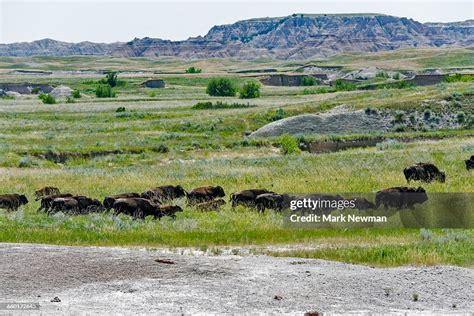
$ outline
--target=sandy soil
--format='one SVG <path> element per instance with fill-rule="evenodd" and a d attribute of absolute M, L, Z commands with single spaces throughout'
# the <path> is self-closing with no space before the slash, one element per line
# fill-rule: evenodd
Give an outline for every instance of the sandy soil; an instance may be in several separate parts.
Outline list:
<path fill-rule="evenodd" d="M 109 314 L 113 313 L 130 314 L 166 312 L 171 313 L 233 313 L 254 312 L 277 313 L 300 313 L 308 311 L 316 311 L 328 313 L 367 312 L 421 312 L 466 313 L 474 311 L 474 270 L 450 266 L 427 267 L 376 268 L 320 260 L 226 255 L 217 256 L 178 254 L 163 250 L 151 251 L 137 249 L 92 247 L 71 247 L 28 244 L 4 244 L 0 245 L 0 302 L 39 302 L 41 306 L 37 314 Z M 156 262 L 155 259 L 170 259 L 173 264 Z M 418 301 L 413 301 L 414 293 L 418 294 Z M 50 302 L 57 296 L 61 302 Z"/>

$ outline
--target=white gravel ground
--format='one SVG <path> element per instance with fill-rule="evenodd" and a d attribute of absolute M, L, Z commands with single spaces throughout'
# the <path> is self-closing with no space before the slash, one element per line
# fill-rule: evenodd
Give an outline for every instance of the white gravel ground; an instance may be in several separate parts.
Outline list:
<path fill-rule="evenodd" d="M 241 256 L 227 255 L 215 256 L 183 255 L 162 251 L 152 251 L 122 248 L 53 246 L 30 244 L 12 244 L 2 243 L 0 247 L 0 302 L 40 302 L 40 310 L 27 313 L 47 315 L 58 314 L 107 314 L 216 313 L 282 313 L 301 314 L 308 311 L 316 311 L 332 314 L 352 312 L 356 314 L 379 313 L 392 313 L 396 314 L 415 313 L 469 314 L 474 311 L 474 273 L 472 269 L 447 266 L 430 267 L 375 268 L 328 261 L 291 258 L 277 258 L 265 256 Z M 175 264 L 158 263 L 154 259 L 171 259 Z M 61 302 L 50 302 L 57 296 Z M 418 295 L 418 301 L 414 301 L 414 294 Z"/>

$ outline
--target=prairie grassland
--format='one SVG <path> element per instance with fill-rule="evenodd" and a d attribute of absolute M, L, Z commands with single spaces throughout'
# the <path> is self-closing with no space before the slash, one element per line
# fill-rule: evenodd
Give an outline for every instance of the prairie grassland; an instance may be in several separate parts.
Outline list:
<path fill-rule="evenodd" d="M 117 88 L 117 98 L 97 99 L 93 93 L 99 77 L 77 76 L 52 77 L 44 76 L 1 76 L 0 81 L 25 81 L 67 85 L 82 92 L 84 96 L 73 103 L 43 104 L 35 97 L 0 100 L 0 193 L 22 192 L 30 196 L 30 203 L 17 212 L 11 213 L 0 211 L 0 241 L 82 245 L 116 245 L 158 247 L 194 247 L 234 245 L 297 244 L 321 245 L 324 249 L 306 253 L 290 253 L 296 256 L 316 257 L 371 264 L 434 264 L 443 263 L 469 265 L 472 260 L 472 230 L 462 231 L 467 237 L 458 243 L 419 245 L 419 229 L 292 229 L 284 227 L 282 215 L 270 211 L 263 214 L 241 208 L 232 211 L 227 205 L 218 213 L 196 211 L 185 206 L 183 201 L 177 201 L 186 210 L 173 221 L 169 219 L 136 221 L 124 216 L 114 217 L 109 214 L 94 214 L 72 217 L 59 214 L 52 217 L 37 213 L 38 203 L 32 200 L 33 190 L 47 185 L 60 187 L 62 191 L 86 195 L 100 199 L 109 194 L 132 191 L 141 192 L 148 188 L 166 184 L 180 184 L 186 189 L 204 185 L 222 185 L 227 194 L 246 188 L 263 187 L 279 192 L 299 193 L 312 192 L 374 192 L 384 187 L 404 185 L 403 167 L 418 161 L 432 161 L 448 174 L 446 183 L 423 184 L 428 192 L 474 192 L 473 175 L 465 170 L 463 160 L 474 153 L 473 129 L 432 132 L 443 139 L 389 144 L 384 146 L 321 154 L 281 155 L 276 139 L 245 139 L 245 134 L 273 121 L 297 114 L 322 112 L 343 104 L 358 109 L 371 108 L 397 110 L 425 110 L 427 103 L 433 111 L 453 110 L 449 95 L 474 91 L 473 82 L 447 83 L 438 86 L 312 94 L 304 94 L 305 87 L 262 87 L 262 98 L 249 100 L 209 97 L 205 92 L 205 86 L 213 73 L 229 76 L 239 85 L 251 79 L 229 72 L 243 68 L 298 67 L 293 63 L 269 62 L 203 61 L 190 63 L 174 60 L 94 58 L 90 57 L 58 58 L 33 57 L 28 60 L 47 70 L 102 69 L 184 71 L 190 64 L 205 69 L 202 75 L 158 75 L 166 80 L 167 88 L 149 90 L 139 85 L 148 78 L 137 75 L 119 77 L 126 82 Z M 233 109 L 193 110 L 191 106 L 200 101 L 249 103 L 255 107 Z M 58 164 L 40 157 L 47 151 L 70 154 L 85 153 Z M 0 58 L 0 68 L 15 69 L 18 63 L 28 62 L 17 58 Z M 456 103 L 456 111 L 463 111 L 468 115 L 474 111 L 472 102 Z M 391 133 L 393 137 L 412 137 L 430 133 Z M 435 229 L 434 236 L 443 236 L 444 232 Z M 116 112 L 118 107 L 125 107 L 125 112 Z M 444 58 L 441 52 L 434 52 L 440 59 Z M 460 49 L 460 54 L 471 53 Z"/>

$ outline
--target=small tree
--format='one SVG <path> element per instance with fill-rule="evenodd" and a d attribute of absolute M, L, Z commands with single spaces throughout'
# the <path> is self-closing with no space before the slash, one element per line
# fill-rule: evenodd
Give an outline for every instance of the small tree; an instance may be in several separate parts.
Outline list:
<path fill-rule="evenodd" d="M 244 84 L 240 91 L 239 96 L 242 99 L 259 98 L 260 96 L 260 84 L 256 82 L 252 81 L 249 81 Z"/>
<path fill-rule="evenodd" d="M 115 72 L 108 72 L 106 75 L 105 82 L 103 83 L 106 83 L 112 87 L 118 86 L 117 85 L 118 80 L 117 77 L 117 73 Z"/>
<path fill-rule="evenodd" d="M 294 137 L 288 134 L 285 134 L 280 137 L 279 142 L 281 146 L 281 148 L 282 154 L 287 155 L 300 154 L 301 152 L 300 148 L 299 147 L 298 140 Z"/>
<path fill-rule="evenodd" d="M 104 98 L 115 97 L 115 92 L 113 91 L 111 86 L 107 84 L 107 85 L 100 84 L 102 85 L 98 85 L 96 89 L 96 96 L 99 98 Z"/>
<path fill-rule="evenodd" d="M 44 104 L 56 104 L 56 100 L 53 95 L 41 93 L 38 97 Z"/>
<path fill-rule="evenodd" d="M 313 77 L 307 76 L 305 77 L 303 77 L 301 81 L 301 85 L 306 86 L 311 86 L 315 85 L 315 79 Z"/>
<path fill-rule="evenodd" d="M 230 79 L 226 78 L 215 78 L 211 79 L 207 86 L 206 93 L 210 95 L 211 96 L 235 96 L 236 92 L 236 89 L 234 84 Z"/>
<path fill-rule="evenodd" d="M 189 67 L 185 72 L 190 74 L 201 73 L 202 71 L 202 69 L 192 66 L 193 67 Z"/>
<path fill-rule="evenodd" d="M 74 98 L 81 98 L 81 95 L 80 90 L 76 89 L 74 91 L 73 89 L 72 96 Z"/>

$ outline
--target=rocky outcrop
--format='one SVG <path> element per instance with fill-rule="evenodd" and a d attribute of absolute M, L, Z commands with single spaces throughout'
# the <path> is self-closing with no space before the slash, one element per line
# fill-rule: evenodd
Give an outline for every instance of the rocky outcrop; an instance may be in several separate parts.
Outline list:
<path fill-rule="evenodd" d="M 262 18 L 240 21 L 233 24 L 215 26 L 205 35 L 182 41 L 172 41 L 146 37 L 142 39 L 137 38 L 127 43 L 99 44 L 87 42 L 77 43 L 66 43 L 47 39 L 28 43 L 0 44 L 0 56 L 53 55 L 57 56 L 80 55 L 107 55 L 133 57 L 173 56 L 187 58 L 233 57 L 243 59 L 252 59 L 266 57 L 281 59 L 300 59 L 329 56 L 342 52 L 373 52 L 416 47 L 465 47 L 474 45 L 474 20 L 451 23 L 420 23 L 412 19 L 376 14 L 317 15 L 296 14 L 281 18 Z"/>

